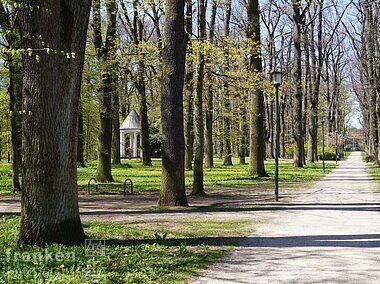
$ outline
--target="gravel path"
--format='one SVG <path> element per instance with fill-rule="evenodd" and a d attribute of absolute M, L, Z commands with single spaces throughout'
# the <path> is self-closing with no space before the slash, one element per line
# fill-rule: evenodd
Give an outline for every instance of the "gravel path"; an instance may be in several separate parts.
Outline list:
<path fill-rule="evenodd" d="M 368 174 L 366 164 L 361 161 L 361 153 L 355 151 L 350 157 L 325 178 L 314 185 L 309 194 L 303 194 L 293 200 L 270 221 L 260 227 L 236 250 L 229 254 L 217 264 L 201 274 L 199 278 L 195 279 L 193 283 L 380 283 L 380 198 L 375 185 Z"/>

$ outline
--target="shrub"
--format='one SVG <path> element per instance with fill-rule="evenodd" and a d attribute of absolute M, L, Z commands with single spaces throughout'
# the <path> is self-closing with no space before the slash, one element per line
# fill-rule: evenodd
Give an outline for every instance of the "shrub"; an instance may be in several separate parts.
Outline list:
<path fill-rule="evenodd" d="M 336 158 L 335 152 L 335 148 L 330 146 L 326 146 L 324 150 L 324 159 L 327 160 L 335 160 Z M 319 159 L 322 159 L 322 148 L 320 145 L 318 148 L 318 155 Z M 338 152 L 338 159 L 339 161 L 341 157 Z"/>
<path fill-rule="evenodd" d="M 286 147 L 286 158 L 291 159 L 293 158 L 294 154 L 294 146 L 292 145 L 290 145 Z"/>

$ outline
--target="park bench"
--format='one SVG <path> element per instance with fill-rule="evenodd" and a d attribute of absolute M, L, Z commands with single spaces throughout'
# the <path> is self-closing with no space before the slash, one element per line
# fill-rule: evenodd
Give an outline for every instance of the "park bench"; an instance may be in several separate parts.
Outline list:
<path fill-rule="evenodd" d="M 123 195 L 126 195 L 127 193 L 132 195 L 133 193 L 133 182 L 131 178 L 129 178 L 125 179 L 124 183 L 99 183 L 95 177 L 93 177 L 89 179 L 88 184 L 88 194 L 91 194 L 92 188 L 93 186 L 91 185 L 95 185 L 95 191 L 99 191 L 101 187 L 102 188 L 121 187 L 122 187 L 123 191 Z M 128 191 L 126 190 L 129 189 Z"/>

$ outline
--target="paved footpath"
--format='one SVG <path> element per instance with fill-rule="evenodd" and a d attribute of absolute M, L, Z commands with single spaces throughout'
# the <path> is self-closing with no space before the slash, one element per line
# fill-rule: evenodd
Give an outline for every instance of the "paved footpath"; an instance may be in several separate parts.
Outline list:
<path fill-rule="evenodd" d="M 310 191 L 291 201 L 283 210 L 277 211 L 276 217 L 258 229 L 236 250 L 229 254 L 209 270 L 202 272 L 200 277 L 194 280 L 194 283 L 358 283 L 380 283 L 380 199 L 379 192 L 376 193 L 376 186 L 370 177 L 365 163 L 361 161 L 361 153 L 355 152 L 345 161 L 341 162 L 339 166 L 325 178 L 316 184 Z"/>

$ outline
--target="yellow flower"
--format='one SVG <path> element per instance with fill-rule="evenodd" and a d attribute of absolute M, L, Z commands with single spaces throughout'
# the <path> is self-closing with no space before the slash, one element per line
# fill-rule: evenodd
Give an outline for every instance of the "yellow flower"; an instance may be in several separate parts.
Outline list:
<path fill-rule="evenodd" d="M 65 266 L 66 265 L 62 264 L 61 263 L 60 268 L 64 268 Z"/>

